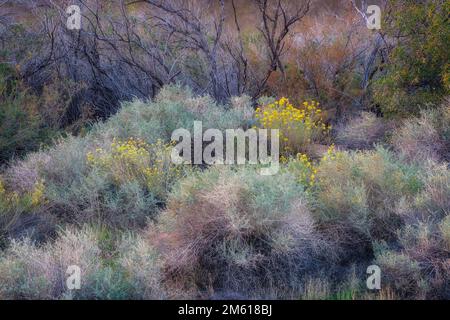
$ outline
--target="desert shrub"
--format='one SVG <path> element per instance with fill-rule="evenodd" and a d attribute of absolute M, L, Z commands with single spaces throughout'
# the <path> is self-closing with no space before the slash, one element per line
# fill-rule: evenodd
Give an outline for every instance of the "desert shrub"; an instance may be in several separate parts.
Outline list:
<path fill-rule="evenodd" d="M 165 100 L 160 101 L 158 99 L 154 102 L 148 102 L 137 100 L 130 102 L 124 103 L 120 111 L 106 122 L 95 125 L 92 129 L 92 138 L 99 141 L 106 140 L 111 140 L 114 138 L 121 140 L 125 140 L 130 137 L 139 138 L 150 144 L 154 143 L 159 139 L 168 142 L 173 131 L 178 128 L 183 128 L 190 129 L 195 119 L 195 115 L 187 110 L 181 101 Z"/>
<path fill-rule="evenodd" d="M 262 95 L 264 96 L 259 97 L 256 102 L 257 102 L 257 105 L 262 106 L 272 104 L 276 102 L 278 100 L 274 97 L 270 96 L 266 96 Z"/>
<path fill-rule="evenodd" d="M 44 181 L 37 181 L 30 192 L 21 194 L 14 191 L 10 191 L 5 189 L 4 184 L 0 176 L 0 207 L 4 213 L 10 210 L 15 207 L 21 207 L 25 210 L 40 206 L 41 205 L 46 202 L 45 195 L 44 197 L 45 188 Z"/>
<path fill-rule="evenodd" d="M 42 247 L 37 247 L 28 240 L 17 242 L 12 242 L 11 246 L 3 253 L 0 262 L 0 296 L 11 299 L 51 299 L 61 297 L 67 290 L 65 286 L 66 272 L 69 265 L 78 265 L 86 276 L 82 278 L 82 286 L 89 285 L 85 283 L 87 276 L 97 271 L 100 267 L 100 250 L 98 247 L 96 237 L 94 233 L 86 229 L 82 231 L 68 231 L 60 235 L 60 237 L 55 243 Z"/>
<path fill-rule="evenodd" d="M 154 215 L 160 206 L 164 202 L 172 183 L 182 176 L 181 167 L 175 167 L 170 160 L 170 146 L 160 142 L 151 145 L 137 139 L 130 138 L 126 141 L 114 140 L 110 142 L 103 141 L 99 144 L 86 145 L 86 149 L 81 153 L 82 159 L 77 159 L 78 163 L 74 163 L 72 167 L 80 167 L 73 180 L 61 181 L 61 177 L 68 177 L 68 173 L 52 176 L 55 170 L 43 171 L 49 184 L 47 196 L 52 206 L 52 211 L 64 221 L 80 223 L 99 219 L 108 225 L 125 227 L 142 226 L 145 222 L 147 217 Z"/>
<path fill-rule="evenodd" d="M 422 192 L 416 196 L 414 200 L 410 205 L 412 208 L 410 215 L 422 221 L 430 220 L 435 222 L 441 219 L 450 212 L 450 171 L 447 167 L 447 164 L 437 164 L 429 163 L 423 173 L 424 188 Z"/>
<path fill-rule="evenodd" d="M 402 219 L 402 224 L 397 226 L 395 238 L 390 242 L 386 242 L 381 246 L 375 244 L 376 264 L 379 263 L 386 278 L 386 283 L 392 291 L 395 296 L 402 298 L 424 298 L 441 299 L 449 297 L 450 289 L 447 280 L 450 274 L 448 238 L 448 220 L 450 189 L 449 171 L 446 164 L 438 164 L 430 162 L 423 166 L 418 175 L 423 184 L 419 192 L 412 197 L 401 199 L 397 204 L 397 216 Z"/>
<path fill-rule="evenodd" d="M 386 115 L 406 115 L 410 113 L 417 113 L 421 107 L 428 103 L 437 103 L 448 93 L 449 87 L 449 45 L 450 29 L 448 25 L 448 13 L 450 4 L 446 1 L 426 1 L 418 2 L 397 0 L 389 2 L 387 10 L 391 12 L 386 18 L 384 30 L 387 36 L 392 37 L 396 47 L 390 52 L 389 61 L 385 65 L 385 72 L 374 82 L 374 98 Z"/>
<path fill-rule="evenodd" d="M 446 246 L 445 239 L 445 235 L 436 223 L 428 222 L 419 222 L 415 224 L 406 226 L 399 231 L 399 238 L 403 248 L 403 252 L 416 261 L 420 267 L 422 277 L 426 283 L 422 289 L 428 298 L 436 298 L 440 299 L 449 297 L 450 291 L 450 286 L 448 283 L 448 278 L 450 275 L 450 265 L 447 258 L 450 252 Z"/>
<path fill-rule="evenodd" d="M 383 274 L 383 280 L 386 286 L 393 290 L 394 294 L 399 297 L 406 298 L 413 298 L 444 299 L 449 297 L 450 289 L 448 282 L 448 278 L 450 274 L 450 266 L 448 260 L 449 251 L 446 245 L 445 233 L 443 233 L 442 225 L 445 228 L 446 219 L 439 223 L 428 221 L 424 222 L 418 221 L 407 224 L 397 231 L 398 242 L 389 244 L 375 244 L 375 254 L 376 258 L 374 263 L 380 266 Z"/>
<path fill-rule="evenodd" d="M 107 175 L 89 166 L 87 160 L 87 155 L 91 147 L 87 138 L 69 137 L 62 139 L 51 148 L 38 153 L 29 155 L 26 159 L 7 169 L 5 173 L 5 182 L 12 188 L 16 188 L 18 193 L 22 190 L 28 191 L 36 182 L 43 180 L 46 188 L 44 193 L 47 200 L 47 206 L 44 215 L 50 215 L 56 217 L 61 222 L 74 222 L 81 223 L 94 219 L 106 220 L 109 216 L 111 225 L 119 221 L 123 223 L 127 221 L 125 208 L 130 209 L 134 206 L 138 206 L 144 200 L 135 198 L 143 193 L 131 187 L 134 181 L 130 181 L 128 185 L 121 188 L 114 189 Z M 107 205 L 116 203 L 122 201 L 123 210 L 107 210 Z M 128 222 L 138 214 L 131 209 Z M 127 202 L 124 193 L 128 194 L 133 206 Z M 142 220 L 142 213 L 139 218 Z"/>
<path fill-rule="evenodd" d="M 447 215 L 441 222 L 439 225 L 439 229 L 442 235 L 442 236 L 446 250 L 450 251 L 450 215 Z"/>
<path fill-rule="evenodd" d="M 0 255 L 0 297 L 4 299 L 126 299 L 159 298 L 163 295 L 160 282 L 158 258 L 153 249 L 137 236 L 119 235 L 114 240 L 104 236 L 109 232 L 98 228 L 84 227 L 80 230 L 70 229 L 60 231 L 55 241 L 44 246 L 38 246 L 27 239 L 12 242 L 10 247 Z M 70 291 L 66 285 L 66 279 L 70 276 L 66 272 L 68 267 L 74 265 L 79 266 L 81 273 L 81 289 Z"/>
<path fill-rule="evenodd" d="M 275 129 L 280 129 L 280 146 L 281 150 L 285 155 L 294 154 L 302 151 L 305 152 L 308 145 L 314 142 L 321 142 L 327 137 L 330 127 L 325 124 L 322 119 L 321 110 L 318 103 L 314 101 L 308 102 L 304 102 L 302 107 L 298 108 L 293 106 L 286 97 L 281 99 L 271 104 L 257 108 L 255 117 L 259 120 L 259 124 L 262 128 Z"/>
<path fill-rule="evenodd" d="M 304 153 L 299 153 L 294 157 L 289 157 L 281 156 L 280 161 L 286 165 L 283 167 L 286 172 L 295 176 L 298 180 L 298 182 L 307 188 L 310 187 L 314 187 L 316 180 L 316 176 L 318 172 L 318 168 L 320 160 L 325 161 L 331 159 L 335 159 L 336 149 L 333 143 L 332 145 L 327 148 L 325 152 L 323 149 L 319 159 L 313 159 Z"/>
<path fill-rule="evenodd" d="M 250 96 L 243 94 L 245 95 L 231 97 L 230 101 L 232 108 L 237 109 L 248 109 L 252 110 L 252 99 Z"/>
<path fill-rule="evenodd" d="M 393 259 L 382 260 L 388 264 L 389 284 L 395 296 L 410 298 L 427 298 L 440 299 L 448 297 L 450 293 L 447 279 L 450 273 L 448 257 L 450 253 L 448 245 L 448 220 L 450 189 L 449 171 L 446 164 L 439 164 L 428 162 L 422 169 L 419 176 L 423 183 L 423 189 L 412 198 L 401 199 L 398 203 L 396 211 L 398 216 L 404 222 L 398 227 L 394 240 L 386 244 L 387 252 L 382 253 Z M 414 272 L 415 276 L 410 278 L 411 282 L 407 279 L 411 270 L 405 267 L 409 264 L 414 265 Z M 397 258 L 401 259 L 402 263 L 395 262 Z M 396 277 L 403 277 L 396 283 Z"/>
<path fill-rule="evenodd" d="M 405 120 L 402 126 L 397 129 L 392 138 L 392 143 L 395 149 L 405 157 L 409 161 L 423 162 L 429 159 L 437 161 L 450 159 L 450 106 L 447 101 L 441 108 L 422 111 L 420 117 Z"/>
<path fill-rule="evenodd" d="M 45 124 L 44 120 L 38 109 L 38 98 L 32 94 L 25 88 L 15 80 L 10 80 L 14 75 L 14 71 L 6 64 L 0 63 L 0 163 L 4 163 L 14 157 L 21 157 L 28 152 L 37 150 L 41 144 L 49 143 L 56 132 L 50 126 Z"/>
<path fill-rule="evenodd" d="M 302 187 L 292 175 L 284 174 L 269 177 L 258 175 L 253 169 L 245 168 L 236 171 L 227 167 L 214 167 L 203 173 L 191 175 L 180 183 L 169 199 L 167 208 L 161 215 L 156 225 L 148 232 L 160 243 L 166 262 L 166 269 L 173 286 L 205 295 L 223 292 L 232 292 L 248 297 L 289 297 L 302 288 L 302 275 L 320 269 L 321 257 L 328 247 L 315 232 L 314 223 L 304 200 Z M 324 260 L 332 261 L 332 254 Z"/>
<path fill-rule="evenodd" d="M 165 291 L 162 273 L 163 262 L 159 253 L 154 247 L 150 246 L 147 240 L 138 235 L 126 234 L 122 238 L 117 248 L 119 254 L 117 262 L 124 271 L 131 286 L 135 296 L 141 299 L 160 299 L 167 298 L 168 293 Z M 176 292 L 171 291 L 170 295 L 176 297 Z"/>
<path fill-rule="evenodd" d="M 390 152 L 380 147 L 373 151 L 363 152 L 336 152 L 331 155 L 326 155 L 317 168 L 315 191 L 316 210 L 314 212 L 325 229 L 330 231 L 337 241 L 348 247 L 346 251 L 351 255 L 352 249 L 364 249 L 366 254 L 370 254 L 371 248 L 370 239 L 383 239 L 388 240 L 394 238 L 396 230 L 401 224 L 401 220 L 396 212 L 397 203 L 403 199 L 412 200 L 423 188 L 423 183 L 418 176 L 419 168 L 403 164 Z M 359 242 L 362 244 L 356 248 L 354 242 Z"/>
<path fill-rule="evenodd" d="M 27 236 L 35 239 L 40 237 L 39 232 L 51 232 L 54 228 L 52 219 L 42 215 L 48 205 L 48 201 L 45 195 L 46 187 L 45 182 L 41 180 L 36 181 L 34 185 L 27 191 L 18 192 L 6 187 L 1 176 L 0 177 L 0 247 L 5 246 L 9 237 L 20 237 Z"/>
<path fill-rule="evenodd" d="M 130 137 L 139 138 L 150 144 L 160 139 L 166 142 L 170 140 L 172 132 L 176 129 L 183 128 L 192 131 L 194 121 L 201 121 L 204 129 L 213 128 L 223 130 L 237 128 L 249 128 L 253 123 L 253 113 L 249 104 L 245 103 L 238 107 L 231 105 L 218 105 L 210 96 L 195 96 L 189 89 L 176 86 L 166 86 L 159 93 L 153 102 L 148 102 L 137 100 L 125 103 L 120 111 L 106 123 L 95 126 L 92 133 L 98 140 L 115 137 L 124 140 Z"/>
<path fill-rule="evenodd" d="M 98 147 L 94 152 L 88 152 L 87 157 L 87 161 L 93 168 L 103 172 L 108 175 L 113 183 L 120 186 L 131 181 L 138 181 L 157 197 L 164 198 L 167 193 L 168 186 L 176 180 L 181 177 L 180 167 L 172 165 L 170 156 L 172 144 L 164 144 L 160 139 L 154 144 L 150 145 L 139 139 L 135 139 L 132 137 L 125 141 L 121 141 L 113 140 L 108 151 Z"/>
<path fill-rule="evenodd" d="M 374 113 L 366 112 L 362 112 L 360 115 L 352 118 L 347 122 L 335 127 L 336 135 L 335 140 L 337 145 L 350 149 L 370 149 L 374 147 L 374 145 L 384 142 L 386 132 L 389 128 L 389 124 L 384 119 L 377 117 Z"/>
<path fill-rule="evenodd" d="M 407 298 L 420 294 L 422 281 L 420 273 L 420 268 L 417 262 L 413 260 L 407 255 L 393 251 L 385 251 L 378 254 L 374 263 L 381 268 L 383 275 L 383 280 L 384 286 L 389 286 L 396 294 L 398 297 Z"/>
<path fill-rule="evenodd" d="M 312 187 L 315 182 L 315 177 L 318 171 L 316 166 L 310 158 L 305 154 L 298 153 L 295 158 L 287 159 L 282 158 L 283 162 L 288 160 L 286 168 L 287 172 L 297 177 L 299 183 L 303 185 Z M 331 153 L 332 148 L 330 148 Z"/>

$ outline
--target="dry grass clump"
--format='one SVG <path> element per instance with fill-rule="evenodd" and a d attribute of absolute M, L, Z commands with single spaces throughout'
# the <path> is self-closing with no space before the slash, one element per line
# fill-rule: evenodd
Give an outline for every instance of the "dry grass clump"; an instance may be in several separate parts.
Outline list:
<path fill-rule="evenodd" d="M 319 269 L 322 255 L 327 246 L 315 230 L 314 222 L 303 198 L 303 189 L 292 176 L 286 174 L 269 177 L 260 176 L 252 169 L 235 170 L 228 168 L 213 168 L 202 174 L 196 174 L 182 181 L 169 200 L 167 208 L 161 215 L 153 235 L 157 240 L 166 260 L 166 271 L 174 287 L 192 289 L 199 294 L 208 296 L 222 292 L 232 292 L 248 297 L 288 297 L 301 289 L 303 274 Z"/>
<path fill-rule="evenodd" d="M 443 160 L 450 161 L 450 103 L 447 101 L 441 108 L 422 111 L 420 117 L 405 120 L 402 126 L 393 133 L 392 143 L 395 149 L 409 161 L 423 162 L 427 160 L 441 161 Z"/>
<path fill-rule="evenodd" d="M 383 142 L 386 136 L 386 132 L 389 130 L 391 125 L 381 118 L 377 117 L 374 113 L 366 112 L 362 112 L 360 115 L 352 118 L 346 123 L 340 125 L 335 128 L 336 132 L 336 138 L 335 138 L 337 145 L 341 146 L 348 149 L 370 149 L 374 148 L 374 145 Z"/>

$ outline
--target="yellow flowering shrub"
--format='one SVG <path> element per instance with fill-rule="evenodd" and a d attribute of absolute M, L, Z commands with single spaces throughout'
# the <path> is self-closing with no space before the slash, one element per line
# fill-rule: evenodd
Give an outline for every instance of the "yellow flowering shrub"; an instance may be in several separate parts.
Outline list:
<path fill-rule="evenodd" d="M 331 145 L 328 149 L 326 154 L 322 158 L 319 162 L 313 162 L 313 160 L 309 158 L 307 154 L 302 153 L 298 153 L 296 157 L 292 159 L 283 158 L 282 156 L 282 160 L 286 159 L 285 162 L 287 163 L 288 171 L 292 173 L 298 177 L 299 181 L 302 185 L 311 187 L 315 184 L 320 165 L 320 161 L 336 160 L 337 154 L 334 145 Z"/>
<path fill-rule="evenodd" d="M 149 144 L 139 139 L 131 138 L 125 141 L 122 141 L 114 139 L 108 149 L 98 148 L 94 151 L 87 154 L 87 161 L 89 165 L 105 172 L 112 177 L 113 182 L 118 185 L 137 180 L 140 184 L 144 186 L 151 192 L 158 196 L 165 196 L 169 183 L 181 177 L 181 168 L 172 164 L 170 155 L 172 146 L 159 140 L 153 144 Z"/>
<path fill-rule="evenodd" d="M 34 189 L 31 194 L 31 203 L 33 207 L 36 207 L 40 205 L 45 202 L 45 199 L 44 194 L 45 190 L 44 181 L 42 180 L 38 182 L 35 185 Z"/>
<path fill-rule="evenodd" d="M 300 183 L 305 186 L 313 186 L 315 181 L 315 176 L 317 173 L 317 169 L 312 160 L 308 158 L 306 154 L 299 153 L 296 157 L 288 162 L 288 170 L 298 177 Z"/>
<path fill-rule="evenodd" d="M 342 153 L 337 152 L 333 143 L 328 149 L 326 154 L 322 157 L 322 161 L 333 160 L 334 160 Z"/>
<path fill-rule="evenodd" d="M 0 178 L 0 208 L 3 211 L 7 211 L 13 209 L 16 211 L 28 211 L 32 209 L 40 206 L 46 203 L 45 194 L 45 186 L 43 180 L 36 182 L 34 187 L 31 191 L 19 194 L 18 192 L 14 191 L 10 191 L 6 190 L 5 186 L 2 180 Z"/>
<path fill-rule="evenodd" d="M 299 152 L 305 152 L 307 145 L 313 142 L 317 142 L 328 136 L 331 126 L 325 124 L 323 120 L 322 111 L 319 107 L 319 103 L 314 101 L 305 101 L 301 107 L 296 107 L 290 103 L 288 99 L 284 97 L 273 103 L 257 108 L 255 116 L 258 120 L 261 127 L 269 129 L 280 129 L 280 146 L 282 154 L 295 154 Z"/>
<path fill-rule="evenodd" d="M 5 192 L 5 188 L 2 180 L 0 178 L 0 197 L 4 195 L 6 191 Z"/>

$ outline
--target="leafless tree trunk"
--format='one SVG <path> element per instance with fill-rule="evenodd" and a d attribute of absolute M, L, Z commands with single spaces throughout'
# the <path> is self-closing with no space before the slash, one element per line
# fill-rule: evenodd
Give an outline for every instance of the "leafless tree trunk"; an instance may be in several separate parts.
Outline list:
<path fill-rule="evenodd" d="M 363 75 L 361 83 L 362 94 L 359 101 L 360 105 L 363 105 L 365 100 L 367 99 L 370 83 L 377 72 L 380 64 L 376 62 L 379 56 L 383 62 L 387 59 L 386 51 L 390 51 L 390 45 L 387 43 L 385 35 L 382 29 L 373 32 L 372 46 L 369 54 L 366 54 L 363 65 Z M 366 12 L 367 8 L 367 1 L 362 0 L 360 6 L 358 6 L 355 0 L 350 0 L 351 4 L 361 17 L 364 24 L 368 23 L 368 17 Z M 381 4 L 382 14 L 384 17 L 384 21 L 388 20 L 390 16 L 390 12 L 388 10 L 387 1 L 385 0 Z"/>
<path fill-rule="evenodd" d="M 260 95 L 262 91 L 266 89 L 267 82 L 273 72 L 279 69 L 284 75 L 284 67 L 281 59 L 286 50 L 286 46 L 285 40 L 294 25 L 302 19 L 308 13 L 310 6 L 310 0 L 295 1 L 294 4 L 281 0 L 272 1 L 268 0 L 253 0 L 256 4 L 260 14 L 261 20 L 261 26 L 258 28 L 265 40 L 266 45 L 269 50 L 269 67 L 263 79 L 259 84 L 258 89 L 255 96 Z"/>

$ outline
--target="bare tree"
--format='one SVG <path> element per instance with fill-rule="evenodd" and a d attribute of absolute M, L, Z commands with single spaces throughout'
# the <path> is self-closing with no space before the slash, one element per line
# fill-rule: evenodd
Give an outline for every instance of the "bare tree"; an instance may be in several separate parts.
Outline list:
<path fill-rule="evenodd" d="M 284 0 L 253 0 L 252 4 L 259 13 L 257 27 L 263 38 L 263 44 L 269 63 L 253 66 L 248 60 L 242 33 L 241 23 L 234 0 L 228 3 L 223 0 L 115 0 L 107 3 L 97 0 L 49 1 L 43 6 L 37 0 L 32 0 L 25 3 L 38 22 L 35 27 L 26 30 L 26 38 L 35 39 L 30 59 L 22 59 L 21 78 L 35 90 L 40 90 L 47 84 L 58 79 L 83 84 L 71 97 L 71 103 L 64 121 L 70 122 L 79 116 L 81 104 L 87 103 L 94 106 L 96 115 L 104 118 L 117 110 L 121 101 L 129 100 L 135 97 L 144 98 L 153 97 L 165 84 L 178 83 L 190 86 L 198 93 L 208 93 L 221 103 L 230 97 L 246 93 L 256 97 L 266 90 L 268 79 L 273 72 L 279 70 L 284 73 L 282 59 L 287 50 L 286 39 L 292 33 L 294 25 L 304 17 L 309 8 L 309 0 L 304 0 L 291 4 Z M 81 6 L 82 30 L 69 30 L 66 26 L 66 7 L 69 3 Z M 139 6 L 139 13 L 132 12 L 133 6 Z M 231 19 L 226 15 L 231 11 Z"/>
<path fill-rule="evenodd" d="M 272 1 L 268 0 L 253 0 L 256 4 L 260 14 L 261 22 L 261 26 L 258 28 L 264 38 L 269 54 L 269 67 L 264 77 L 258 86 L 258 89 L 255 96 L 257 96 L 266 88 L 267 82 L 273 72 L 279 69 L 284 75 L 284 67 L 281 58 L 287 49 L 285 40 L 295 24 L 301 20 L 307 13 L 310 7 L 310 0 L 295 1 L 294 3 L 281 0 Z"/>
<path fill-rule="evenodd" d="M 222 38 L 224 32 L 225 10 L 225 5 L 224 0 L 210 1 L 180 1 L 172 0 L 168 1 L 154 0 L 141 0 L 137 1 L 129 2 L 128 5 L 139 3 L 144 3 L 150 6 L 149 14 L 150 20 L 154 22 L 151 27 L 154 33 L 167 41 L 166 53 L 169 52 L 176 53 L 183 55 L 189 52 L 198 55 L 205 61 L 208 77 L 208 81 L 204 89 L 205 91 L 211 88 L 212 95 L 218 100 L 222 100 L 226 97 L 224 93 L 225 89 L 220 77 L 219 55 L 221 50 Z M 198 87 L 203 87 L 196 80 L 184 74 L 185 78 L 191 78 L 187 81 L 192 83 Z M 213 5 L 218 7 L 217 11 Z"/>
<path fill-rule="evenodd" d="M 388 44 L 383 29 L 372 32 L 372 45 L 365 57 L 363 64 L 363 75 L 361 83 L 361 88 L 363 91 L 363 95 L 361 95 L 359 103 L 362 105 L 367 96 L 370 83 L 381 65 L 387 60 L 388 56 L 387 52 L 390 51 L 392 46 Z M 362 23 L 367 24 L 369 18 L 366 11 L 367 9 L 367 2 L 364 0 L 359 1 L 361 2 L 359 7 L 355 0 L 350 0 L 353 7 L 361 17 Z M 387 5 L 387 0 L 383 0 L 380 4 L 384 18 L 384 22 L 390 20 L 390 12 Z M 381 58 L 381 63 L 377 63 L 377 58 Z"/>

